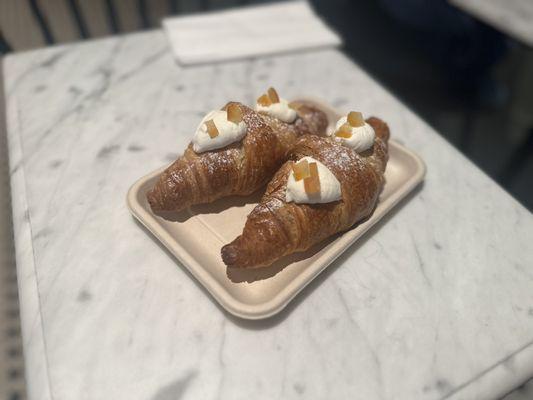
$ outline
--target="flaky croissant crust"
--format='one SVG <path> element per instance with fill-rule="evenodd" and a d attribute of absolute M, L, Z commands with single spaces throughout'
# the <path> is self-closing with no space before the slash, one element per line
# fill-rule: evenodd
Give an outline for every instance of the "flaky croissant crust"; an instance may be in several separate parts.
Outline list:
<path fill-rule="evenodd" d="M 294 123 L 288 124 L 268 115 L 260 114 L 240 103 L 229 103 L 223 108 L 225 109 L 231 104 L 237 104 L 243 112 L 243 118 L 247 126 L 247 133 L 243 140 L 223 148 L 202 153 L 196 153 L 190 144 L 183 155 L 179 158 L 162 173 L 156 184 L 147 194 L 147 198 L 153 211 L 180 211 L 192 205 L 212 202 L 217 199 L 231 195 L 248 195 L 265 185 L 286 158 L 298 137 L 305 134 L 324 134 L 327 124 L 327 118 L 323 112 L 305 103 L 296 104 L 298 117 Z"/>
<path fill-rule="evenodd" d="M 221 251 L 222 258 L 227 266 L 244 268 L 266 266 L 285 255 L 304 250 L 334 234 L 348 229 L 357 222 L 371 214 L 374 208 L 384 183 L 384 172 L 388 156 L 387 143 L 389 136 L 389 129 L 384 122 L 376 118 L 371 118 L 366 121 L 373 127 L 376 133 L 376 139 L 372 148 L 361 154 L 336 142 L 331 138 L 312 136 L 303 136 L 297 142 L 287 161 L 275 175 L 268 185 L 264 196 L 248 217 L 242 234 L 231 243 L 223 247 Z M 313 157 L 328 167 L 341 184 L 342 199 L 333 203 L 321 204 L 306 204 L 286 203 L 285 198 L 287 180 L 293 163 L 305 156 Z"/>

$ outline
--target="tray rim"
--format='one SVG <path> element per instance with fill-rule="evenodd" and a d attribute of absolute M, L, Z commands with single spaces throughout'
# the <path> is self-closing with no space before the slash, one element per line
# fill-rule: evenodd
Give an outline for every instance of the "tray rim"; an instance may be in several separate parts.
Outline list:
<path fill-rule="evenodd" d="M 426 172 L 426 167 L 423 161 L 417 154 L 392 139 L 388 146 L 395 147 L 407 155 L 416 166 L 416 172 L 404 183 L 400 189 L 395 191 L 385 200 L 379 203 L 383 212 L 377 216 L 373 215 L 365 222 L 357 227 L 363 226 L 361 230 L 354 234 L 354 230 L 349 230 L 337 238 L 333 243 L 337 243 L 338 249 L 327 251 L 317 260 L 300 274 L 298 280 L 293 280 L 280 291 L 276 296 L 265 302 L 252 305 L 239 301 L 202 267 L 200 260 L 195 259 L 166 229 L 162 229 L 154 214 L 137 201 L 140 190 L 145 184 L 163 171 L 167 166 L 161 167 L 140 178 L 129 188 L 126 198 L 126 202 L 131 214 L 163 244 L 166 248 L 199 282 L 224 309 L 233 315 L 244 319 L 255 320 L 268 318 L 280 312 L 317 276 L 387 214 L 423 180 Z M 296 99 L 314 103 L 320 108 L 332 113 L 341 114 L 340 112 L 319 99 L 301 96 Z M 313 264 L 320 264 L 319 268 L 312 268 Z M 295 285 L 297 281 L 303 283 Z"/>

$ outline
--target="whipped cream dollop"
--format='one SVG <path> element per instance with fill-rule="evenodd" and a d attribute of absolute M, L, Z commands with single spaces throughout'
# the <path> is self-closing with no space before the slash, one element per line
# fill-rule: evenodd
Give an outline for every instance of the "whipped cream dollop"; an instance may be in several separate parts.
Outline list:
<path fill-rule="evenodd" d="M 193 150 L 198 153 L 205 152 L 211 150 L 225 147 L 232 143 L 239 141 L 246 135 L 247 129 L 246 123 L 243 121 L 236 123 L 227 120 L 227 111 L 223 110 L 214 110 L 207 114 L 202 120 L 197 129 L 192 141 L 193 145 Z M 219 133 L 217 137 L 211 138 L 208 132 L 207 127 L 205 122 L 212 119 Z"/>
<path fill-rule="evenodd" d="M 319 193 L 310 195 L 305 190 L 304 179 L 296 180 L 293 171 L 290 172 L 287 183 L 286 196 L 286 202 L 304 203 L 308 204 L 327 203 L 340 200 L 342 196 L 340 182 L 326 166 L 312 157 L 304 157 L 298 161 L 306 160 L 310 163 L 315 162 L 317 163 L 318 174 L 320 183 L 320 189 Z"/>
<path fill-rule="evenodd" d="M 359 153 L 364 151 L 372 147 L 374 143 L 375 137 L 375 132 L 371 125 L 365 122 L 363 126 L 355 127 L 351 127 L 351 134 L 352 134 L 350 138 L 346 138 L 335 136 L 335 132 L 343 125 L 347 123 L 347 116 L 344 116 L 337 121 L 334 131 L 330 132 L 330 135 L 332 135 L 336 141 L 340 142 L 345 145 L 352 148 Z"/>
<path fill-rule="evenodd" d="M 256 106 L 256 111 L 263 112 L 281 120 L 287 123 L 292 123 L 297 117 L 297 112 L 293 108 L 289 107 L 289 102 L 285 99 L 281 98 L 279 102 L 273 103 L 267 106 L 257 103 Z"/>

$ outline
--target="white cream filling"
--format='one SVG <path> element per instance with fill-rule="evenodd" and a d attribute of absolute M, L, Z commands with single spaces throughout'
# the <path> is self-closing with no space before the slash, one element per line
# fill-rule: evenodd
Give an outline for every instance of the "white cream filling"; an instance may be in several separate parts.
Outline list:
<path fill-rule="evenodd" d="M 237 124 L 227 120 L 227 112 L 222 110 L 214 110 L 207 114 L 202 120 L 197 129 L 192 141 L 193 145 L 193 150 L 198 153 L 205 152 L 211 150 L 225 147 L 232 143 L 239 141 L 246 135 L 247 129 L 246 123 L 243 121 Z M 212 119 L 219 133 L 219 135 L 213 138 L 210 137 L 205 122 Z"/>
<path fill-rule="evenodd" d="M 309 163 L 316 162 L 317 166 L 320 184 L 320 192 L 314 195 L 310 195 L 306 193 L 304 185 L 304 179 L 296 181 L 293 171 L 290 172 L 287 183 L 286 196 L 286 202 L 305 203 L 310 204 L 335 202 L 342 198 L 341 187 L 340 183 L 330 170 L 323 164 L 311 157 L 304 157 L 300 160 L 307 160 Z"/>
<path fill-rule="evenodd" d="M 284 99 L 280 99 L 280 102 L 272 104 L 268 106 L 264 106 L 258 103 L 256 105 L 256 111 L 263 112 L 281 120 L 287 123 L 292 123 L 296 119 L 297 115 L 296 111 L 289 107 L 288 101 Z"/>
<path fill-rule="evenodd" d="M 373 128 L 369 124 L 365 122 L 363 126 L 357 127 L 352 127 L 351 131 L 352 135 L 350 138 L 344 138 L 336 136 L 335 137 L 335 133 L 343 124 L 347 123 L 347 118 L 348 117 L 344 116 L 338 120 L 335 127 L 335 130 L 329 133 L 336 141 L 340 142 L 345 145 L 352 148 L 359 153 L 364 151 L 372 147 L 374 143 L 375 137 L 375 132 Z"/>

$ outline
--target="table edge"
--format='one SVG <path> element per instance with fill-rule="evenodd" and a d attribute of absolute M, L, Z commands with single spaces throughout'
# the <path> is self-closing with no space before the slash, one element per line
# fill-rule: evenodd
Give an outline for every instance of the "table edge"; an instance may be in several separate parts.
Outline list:
<path fill-rule="evenodd" d="M 26 385 L 27 399 L 39 399 L 48 400 L 52 399 L 48 364 L 41 312 L 37 281 L 36 277 L 30 216 L 27 200 L 24 167 L 21 162 L 22 158 L 22 146 L 18 126 L 18 118 L 14 118 L 7 103 L 8 95 L 5 80 L 6 65 L 11 57 L 0 57 L 0 103 L 5 112 L 5 133 L 7 137 L 7 142 L 9 162 L 9 179 L 11 187 L 11 198 L 13 221 L 13 238 L 14 242 L 21 327 Z M 22 281 L 33 280 L 32 284 L 24 285 Z"/>

